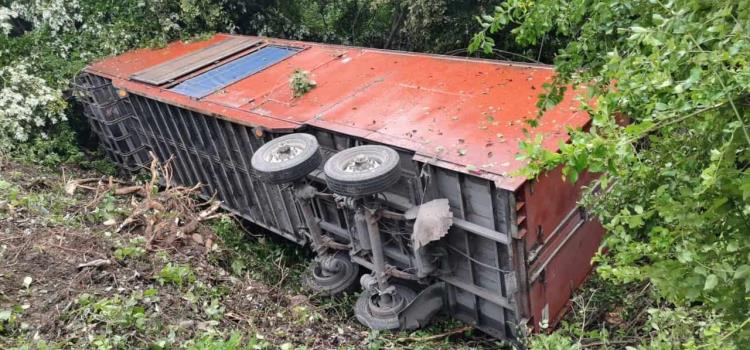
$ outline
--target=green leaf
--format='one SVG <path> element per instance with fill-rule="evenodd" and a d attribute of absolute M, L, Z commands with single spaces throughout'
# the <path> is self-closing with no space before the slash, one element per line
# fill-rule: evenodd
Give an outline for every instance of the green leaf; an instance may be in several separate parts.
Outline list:
<path fill-rule="evenodd" d="M 739 250 L 739 247 L 736 242 L 729 242 L 727 245 L 727 251 L 731 253 L 735 252 Z"/>
<path fill-rule="evenodd" d="M 750 201 L 750 176 L 746 175 L 743 180 L 741 186 L 740 184 L 740 189 L 742 193 L 743 200 L 747 202 Z"/>
<path fill-rule="evenodd" d="M 707 276 L 704 286 L 704 290 L 708 291 L 712 290 L 717 286 L 718 282 L 718 278 L 715 274 L 711 274 Z"/>
<path fill-rule="evenodd" d="M 635 204 L 634 209 L 637 214 L 643 214 L 644 209 L 643 208 L 641 205 L 636 205 Z"/>
<path fill-rule="evenodd" d="M 679 262 L 684 263 L 682 264 L 687 263 L 692 261 L 692 253 L 690 250 L 684 249 L 682 250 L 681 250 L 677 256 Z"/>
<path fill-rule="evenodd" d="M 735 271 L 733 278 L 736 279 L 744 279 L 750 276 L 750 265 L 740 265 Z"/>

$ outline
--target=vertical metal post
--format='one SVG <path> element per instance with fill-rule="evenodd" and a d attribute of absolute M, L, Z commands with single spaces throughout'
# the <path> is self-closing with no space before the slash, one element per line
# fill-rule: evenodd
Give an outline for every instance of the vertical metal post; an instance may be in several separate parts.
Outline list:
<path fill-rule="evenodd" d="M 295 185 L 296 189 L 295 194 L 300 200 L 299 204 L 303 214 L 304 219 L 308 227 L 312 242 L 313 250 L 320 255 L 324 255 L 326 248 L 323 243 L 323 237 L 321 228 L 317 218 L 314 213 L 312 203 L 312 199 L 314 196 L 315 189 L 307 184 L 302 183 Z"/>
<path fill-rule="evenodd" d="M 369 236 L 369 231 L 365 211 L 367 210 L 362 207 L 357 209 L 354 217 L 355 221 L 355 225 L 357 240 L 359 244 L 359 248 L 363 250 L 371 250 L 372 248 Z"/>
<path fill-rule="evenodd" d="M 389 286 L 385 273 L 385 263 L 382 243 L 379 228 L 374 214 L 372 210 L 365 208 L 363 208 L 369 235 L 372 254 L 373 256 L 374 271 L 379 291 L 381 292 L 385 291 Z M 380 299 L 383 304 L 388 304 L 392 301 L 390 293 L 380 293 Z"/>

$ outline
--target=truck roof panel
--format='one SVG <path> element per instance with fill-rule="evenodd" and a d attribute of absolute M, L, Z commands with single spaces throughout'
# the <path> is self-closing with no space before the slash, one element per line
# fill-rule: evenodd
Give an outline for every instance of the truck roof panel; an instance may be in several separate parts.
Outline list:
<path fill-rule="evenodd" d="M 134 74 L 177 60 L 189 61 L 190 54 L 211 52 L 207 49 L 240 36 L 218 34 L 204 41 L 174 43 L 162 48 L 137 50 L 96 62 L 88 67 L 87 71 L 110 78 L 115 86 L 137 94 L 243 124 L 277 132 L 291 131 L 307 125 L 364 138 L 368 140 L 414 151 L 417 159 L 457 171 L 492 179 L 502 188 L 514 190 L 526 180 L 512 175 L 526 163 L 516 159 L 519 141 L 525 138 L 526 120 L 536 117 L 538 96 L 543 90 L 543 84 L 552 80 L 555 71 L 549 66 L 321 44 L 257 37 L 262 42 L 227 57 L 224 51 L 214 64 L 202 67 L 161 85 L 155 85 L 133 79 Z M 271 65 L 265 65 L 246 76 L 198 97 L 188 96 L 173 88 L 181 83 L 268 46 L 289 47 L 299 51 Z M 543 135 L 545 148 L 557 150 L 559 143 L 568 141 L 567 128 L 584 128 L 589 122 L 589 115 L 578 108 L 574 90 L 568 89 L 564 101 L 544 114 L 537 128 L 527 128 L 530 136 Z M 288 81 L 295 70 L 307 71 L 317 87 L 300 97 L 294 98 Z"/>

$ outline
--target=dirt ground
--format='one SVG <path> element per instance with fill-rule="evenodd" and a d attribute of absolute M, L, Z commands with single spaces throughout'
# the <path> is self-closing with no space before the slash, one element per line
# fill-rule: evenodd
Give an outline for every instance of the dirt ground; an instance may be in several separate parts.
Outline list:
<path fill-rule="evenodd" d="M 211 204 L 187 200 L 180 195 L 150 194 L 129 187 L 150 185 L 147 176 L 139 182 L 117 183 L 100 174 L 72 168 L 49 169 L 10 162 L 0 167 L 0 348 L 86 348 L 109 349 L 127 348 L 260 349 L 334 349 L 429 348 L 498 348 L 501 344 L 452 321 L 443 321 L 428 329 L 412 333 L 374 333 L 358 324 L 350 311 L 354 295 L 338 300 L 313 296 L 300 289 L 298 279 L 304 268 L 304 258 L 294 257 L 301 250 L 264 238 L 262 233 L 246 235 L 236 220 L 219 212 L 210 212 Z M 90 179 L 75 186 L 75 179 Z M 147 197 L 158 203 L 147 205 Z M 188 215 L 181 206 L 193 211 Z"/>

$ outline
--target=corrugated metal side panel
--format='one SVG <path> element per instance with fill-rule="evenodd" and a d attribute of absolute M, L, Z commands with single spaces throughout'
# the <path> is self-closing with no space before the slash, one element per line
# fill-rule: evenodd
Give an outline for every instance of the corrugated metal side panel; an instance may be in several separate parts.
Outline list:
<path fill-rule="evenodd" d="M 121 98 L 116 92 L 109 79 L 86 73 L 82 73 L 75 78 L 74 83 L 76 95 L 83 106 L 84 113 L 92 130 L 98 137 L 107 157 L 119 165 L 122 170 L 129 172 L 138 170 L 141 164 L 148 160 L 148 148 L 135 132 L 139 128 L 138 121 L 129 100 Z"/>
<path fill-rule="evenodd" d="M 431 198 L 448 198 L 454 218 L 466 221 L 477 226 L 474 232 L 454 224 L 449 232 L 445 246 L 447 247 L 452 270 L 450 275 L 440 277 L 450 285 L 449 296 L 452 312 L 457 318 L 476 325 L 485 332 L 500 337 L 508 337 L 515 329 L 518 317 L 515 303 L 516 279 L 511 262 L 510 239 L 508 222 L 509 212 L 508 195 L 506 191 L 496 189 L 493 183 L 484 179 L 430 166 Z"/>
<path fill-rule="evenodd" d="M 250 162 L 253 152 L 263 144 L 263 140 L 256 138 L 248 127 L 236 124 L 220 119 L 207 116 L 140 96 L 131 94 L 129 99 L 133 104 L 142 128 L 139 132 L 149 144 L 161 162 L 172 159 L 175 181 L 183 185 L 203 184 L 202 194 L 205 198 L 214 196 L 223 202 L 224 207 L 237 214 L 298 243 L 304 243 L 306 239 L 299 229 L 303 226 L 301 216 L 296 206 L 291 188 L 277 185 L 268 185 L 261 182 L 251 173 Z"/>

